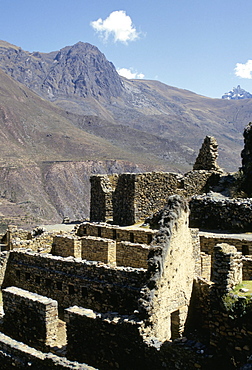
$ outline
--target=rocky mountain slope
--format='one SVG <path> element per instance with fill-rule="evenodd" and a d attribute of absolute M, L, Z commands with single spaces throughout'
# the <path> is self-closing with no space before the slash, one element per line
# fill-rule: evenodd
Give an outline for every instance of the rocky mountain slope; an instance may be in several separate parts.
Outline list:
<path fill-rule="evenodd" d="M 0 193 L 2 197 L 1 214 L 8 215 L 19 214 L 24 222 L 59 221 L 62 217 L 81 218 L 88 216 L 89 183 L 88 178 L 91 173 L 133 171 L 158 169 L 184 172 L 191 169 L 205 135 L 215 136 L 219 144 L 219 164 L 228 170 L 236 170 L 240 165 L 240 154 L 243 144 L 242 133 L 245 126 L 252 118 L 252 99 L 241 100 L 211 99 L 155 81 L 137 80 L 128 80 L 119 76 L 114 67 L 96 47 L 82 42 L 51 53 L 29 52 L 0 40 L 0 122 L 1 126 Z"/>

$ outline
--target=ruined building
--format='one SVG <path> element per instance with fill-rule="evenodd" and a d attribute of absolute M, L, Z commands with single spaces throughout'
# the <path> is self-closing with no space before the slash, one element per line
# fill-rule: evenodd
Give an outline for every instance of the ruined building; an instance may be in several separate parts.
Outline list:
<path fill-rule="evenodd" d="M 38 229 L 31 233 L 10 226 L 3 240 L 7 249 L 0 254 L 0 280 L 2 288 L 4 314 L 0 326 L 0 358 L 2 369 L 142 369 L 189 369 L 236 368 L 246 363 L 252 353 L 251 303 L 249 298 L 231 295 L 232 289 L 241 282 L 252 278 L 252 241 L 250 237 L 204 232 L 190 225 L 197 222 L 194 209 L 190 214 L 190 198 L 204 193 L 215 187 L 224 175 L 212 161 L 216 156 L 215 140 L 211 138 L 204 141 L 204 153 L 215 152 L 214 156 L 203 155 L 205 160 L 197 159 L 198 163 L 205 163 L 204 168 L 195 169 L 184 175 L 169 173 L 154 173 L 111 175 L 97 175 L 91 177 L 91 193 L 90 220 L 78 225 L 62 225 L 62 230 L 48 231 Z M 244 207 L 243 216 L 235 221 L 241 225 L 245 223 L 245 213 L 250 214 L 250 207 Z M 204 197 L 197 209 L 203 208 Z M 235 210 L 235 202 L 231 200 L 232 206 Z"/>

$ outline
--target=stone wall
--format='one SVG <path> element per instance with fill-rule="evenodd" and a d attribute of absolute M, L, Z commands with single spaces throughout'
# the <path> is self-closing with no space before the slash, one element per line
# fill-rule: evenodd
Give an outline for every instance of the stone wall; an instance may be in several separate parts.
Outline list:
<path fill-rule="evenodd" d="M 23 343 L 15 340 L 4 334 L 0 332 L 0 356 L 1 370 L 8 370 L 19 369 L 28 370 L 26 369 L 35 370 L 95 370 L 95 368 L 82 363 L 73 362 L 68 360 L 64 357 L 59 357 L 54 354 L 50 353 L 44 353 L 40 351 L 30 347 Z"/>
<path fill-rule="evenodd" d="M 122 241 L 116 243 L 116 264 L 119 266 L 129 266 L 137 268 L 143 268 L 147 269 L 148 267 L 148 255 L 150 250 L 150 246 L 142 244 L 133 243 Z"/>
<path fill-rule="evenodd" d="M 144 368 L 143 348 L 144 346 L 140 333 L 142 321 L 135 316 L 121 316 L 116 313 L 109 313 L 105 314 L 99 313 L 80 307 L 75 306 L 65 310 L 65 320 L 67 324 L 67 335 L 68 339 L 67 350 L 67 357 L 72 360 L 76 360 L 80 362 L 84 362 L 102 369 L 136 369 Z"/>
<path fill-rule="evenodd" d="M 201 252 L 201 273 L 202 274 L 198 275 L 205 279 L 209 281 L 211 280 L 211 270 L 212 256 L 203 252 Z"/>
<path fill-rule="evenodd" d="M 160 343 L 154 336 L 150 341 L 146 341 L 141 332 L 141 327 L 143 323 L 136 315 L 126 316 L 122 316 L 115 313 L 102 314 L 76 306 L 65 310 L 65 319 L 67 323 L 68 342 L 67 349 L 67 355 L 69 358 L 76 359 L 87 362 L 104 370 L 118 369 L 125 370 L 137 370 L 141 369 L 150 370 L 160 370 L 165 369 L 169 370 L 180 369 L 192 370 L 197 368 L 200 369 L 211 369 L 215 367 L 208 355 L 199 353 L 199 346 L 194 347 L 189 343 L 194 341 Z"/>
<path fill-rule="evenodd" d="M 80 238 L 74 235 L 57 235 L 53 237 L 53 239 L 52 254 L 58 256 L 67 257 L 72 256 L 76 258 L 81 258 L 82 252 L 82 247 Z"/>
<path fill-rule="evenodd" d="M 118 180 L 118 174 L 112 175 L 94 175 L 90 177 L 91 187 L 91 197 L 90 202 L 92 206 L 90 209 L 90 220 L 94 222 L 98 221 L 103 222 L 108 222 L 113 220 L 113 202 L 112 198 L 114 190 Z"/>
<path fill-rule="evenodd" d="M 81 237 L 81 258 L 88 260 L 100 261 L 112 265 L 116 265 L 117 259 L 117 242 L 111 239 L 106 239 L 98 237 L 89 236 Z"/>
<path fill-rule="evenodd" d="M 210 136 L 206 136 L 203 143 L 198 156 L 193 167 L 194 170 L 213 170 L 217 171 L 220 170 L 219 166 L 217 165 L 218 151 L 218 146 L 217 142 L 215 138 Z"/>
<path fill-rule="evenodd" d="M 57 301 L 48 298 L 16 287 L 10 287 L 2 291 L 4 311 L 4 332 L 17 340 L 19 340 L 38 349 L 48 351 L 48 346 L 53 346 L 56 340 L 58 324 L 58 308 Z"/>
<path fill-rule="evenodd" d="M 93 309 L 99 312 L 116 311 L 122 313 L 128 313 L 138 309 L 138 302 L 140 291 L 146 280 L 146 270 L 127 267 L 110 267 L 100 262 L 77 260 L 72 257 L 65 258 L 61 257 L 41 254 L 18 250 L 11 251 L 7 264 L 3 287 L 15 286 L 42 295 L 49 297 L 58 301 L 59 306 L 66 307 L 77 305 Z"/>
<path fill-rule="evenodd" d="M 149 250 L 149 246 L 145 244 L 133 243 L 126 241 L 120 241 L 94 236 L 82 236 L 82 237 L 66 235 L 59 235 L 54 237 L 52 252 L 53 255 L 65 257 L 74 256 L 72 257 L 84 259 L 90 261 L 100 261 L 107 264 L 116 266 L 129 266 L 135 268 L 143 268 L 147 269 L 147 262 Z M 118 233 L 118 237 L 123 238 L 123 234 L 132 239 L 136 236 L 136 239 L 143 239 L 142 235 L 147 236 L 146 240 L 150 239 L 148 235 L 152 236 L 152 233 L 147 234 L 138 232 L 137 235 L 133 232 L 122 230 L 122 232 Z M 92 231 L 93 227 L 90 227 L 88 231 Z M 129 237 L 132 233 L 133 237 Z"/>
<path fill-rule="evenodd" d="M 226 309 L 222 306 L 212 307 L 212 314 L 209 321 L 210 343 L 216 354 L 221 358 L 231 359 L 232 363 L 236 366 L 234 368 L 240 369 L 240 366 L 246 363 L 249 358 L 252 354 L 252 307 L 247 304 L 245 297 L 239 297 L 232 307 Z"/>
<path fill-rule="evenodd" d="M 7 263 L 9 255 L 9 252 L 5 251 L 1 252 L 0 253 L 0 286 L 2 286 L 5 275 Z"/>
<path fill-rule="evenodd" d="M 243 280 L 251 280 L 252 278 L 252 256 L 243 256 L 242 259 L 243 266 L 242 268 Z"/>
<path fill-rule="evenodd" d="M 195 273 L 194 247 L 192 242 L 191 233 L 188 227 L 188 211 L 187 204 L 180 196 L 174 196 L 169 198 L 167 206 L 158 214 L 160 229 L 153 241 L 148 261 L 149 267 L 148 271 L 149 279 L 142 291 L 142 309 L 144 310 L 150 324 L 146 329 L 146 336 L 150 335 L 154 336 L 162 342 L 171 338 L 173 339 L 182 335 L 190 301 Z"/>
<path fill-rule="evenodd" d="M 222 234 L 202 233 L 201 231 L 200 235 L 200 239 L 201 251 L 211 255 L 213 255 L 214 247 L 217 244 L 226 243 L 235 246 L 237 250 L 243 254 L 244 255 L 252 255 L 252 241 L 241 235 L 233 236 L 231 236 L 227 234 Z"/>
<path fill-rule="evenodd" d="M 85 222 L 79 226 L 77 230 L 77 236 L 85 236 L 87 235 L 111 239 L 118 241 L 125 241 L 138 243 L 145 244 L 149 244 L 152 242 L 153 238 L 157 231 L 158 230 L 151 230 L 147 228 L 133 228 L 135 229 L 130 228 L 120 227 L 116 225 L 111 225 L 104 223 L 93 223 Z"/>
<path fill-rule="evenodd" d="M 237 252 L 236 248 L 226 243 L 218 244 L 214 247 L 213 275 L 212 280 L 215 283 L 214 288 L 214 292 L 216 295 L 216 297 L 220 297 L 226 294 L 234 288 L 238 284 L 242 283 L 242 256 L 240 252 Z"/>
<path fill-rule="evenodd" d="M 212 178 L 216 179 L 220 175 L 213 171 L 201 170 L 196 171 L 191 171 L 184 176 L 175 173 L 151 172 L 136 174 L 129 173 L 119 175 L 115 178 L 102 175 L 93 175 L 91 178 L 91 191 L 90 220 L 102 222 L 113 220 L 113 224 L 124 225 L 130 225 L 135 223 L 148 217 L 153 213 L 160 209 L 166 204 L 169 195 L 178 194 L 187 197 L 205 192 L 208 188 Z"/>
<path fill-rule="evenodd" d="M 191 211 L 190 216 L 190 226 L 208 230 L 226 230 L 234 232 L 243 232 L 252 231 L 252 201 L 250 198 L 244 199 L 214 198 L 209 196 L 194 196 L 190 202 L 190 207 Z"/>
<path fill-rule="evenodd" d="M 31 232 L 26 230 L 20 229 L 18 229 L 18 227 L 10 224 L 6 232 L 6 242 L 7 250 L 10 250 L 17 246 L 15 244 L 20 241 L 27 241 L 32 239 L 32 237 Z"/>

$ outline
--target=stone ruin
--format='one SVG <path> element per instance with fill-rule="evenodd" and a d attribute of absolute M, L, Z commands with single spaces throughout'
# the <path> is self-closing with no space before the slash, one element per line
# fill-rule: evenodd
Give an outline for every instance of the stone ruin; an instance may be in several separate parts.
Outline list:
<path fill-rule="evenodd" d="M 218 146 L 217 142 L 215 138 L 210 136 L 206 136 L 206 137 L 199 152 L 198 156 L 193 167 L 194 170 L 204 170 L 217 171 L 221 171 L 221 170 L 217 163 L 218 153 Z"/>
<path fill-rule="evenodd" d="M 249 197 L 251 197 L 252 191 L 252 122 L 250 122 L 246 127 L 244 131 L 244 148 L 241 153 L 242 161 L 242 165 L 241 170 L 243 174 L 244 178 L 242 186 L 242 188 Z"/>
<path fill-rule="evenodd" d="M 252 238 L 246 237 L 207 233 L 191 227 L 197 210 L 193 210 L 191 198 L 194 194 L 202 193 L 216 185 L 222 175 L 216 163 L 211 170 L 205 161 L 203 168 L 195 169 L 184 175 L 159 173 L 108 175 L 91 176 L 91 220 L 75 226 L 71 231 L 30 233 L 10 226 L 5 237 L 6 249 L 0 256 L 0 281 L 3 292 L 3 305 L 4 315 L 0 324 L 0 361 L 3 369 L 27 368 L 34 369 L 134 369 L 208 369 L 217 367 L 223 359 L 222 367 L 231 369 L 244 364 L 252 353 L 252 302 L 232 293 L 233 288 L 243 280 L 252 280 Z M 239 208 L 241 224 L 251 209 L 240 202 L 244 212 L 233 203 L 234 215 Z M 201 219 L 211 213 L 209 205 L 201 215 Z M 219 207 L 229 209 L 227 205 Z M 199 155 L 205 156 L 204 151 Z"/>

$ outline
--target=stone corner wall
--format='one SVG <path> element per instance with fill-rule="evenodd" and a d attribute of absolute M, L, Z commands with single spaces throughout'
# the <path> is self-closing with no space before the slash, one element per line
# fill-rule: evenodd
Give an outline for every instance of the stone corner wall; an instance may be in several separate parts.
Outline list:
<path fill-rule="evenodd" d="M 141 307 L 151 322 L 151 327 L 146 327 L 146 336 L 152 335 L 162 342 L 171 338 L 174 339 L 182 335 L 187 315 L 195 274 L 195 270 L 194 249 L 192 241 L 191 233 L 188 226 L 188 210 L 187 201 L 176 195 L 168 198 L 168 202 L 166 207 L 156 215 L 156 222 L 161 226 L 153 241 L 148 261 L 148 269 L 149 279 L 146 285 L 142 290 Z"/>
<path fill-rule="evenodd" d="M 252 199 L 250 198 L 243 199 L 219 198 L 203 195 L 199 195 L 197 196 L 193 196 L 190 202 L 190 227 L 194 227 L 205 230 L 225 230 L 235 232 L 245 232 L 252 231 Z"/>
<path fill-rule="evenodd" d="M 216 299 L 221 296 L 225 295 L 230 291 L 238 284 L 242 282 L 242 253 L 237 251 L 235 247 L 230 245 L 226 243 L 218 244 L 214 247 L 213 274 L 213 282 L 215 283 L 215 287 Z"/>
<path fill-rule="evenodd" d="M 55 342 L 57 333 L 58 317 L 58 306 L 57 301 L 51 299 L 16 287 L 9 287 L 2 291 L 3 295 L 4 319 L 4 331 L 14 339 L 22 341 L 27 344 L 46 351 L 48 346 L 52 346 Z"/>

